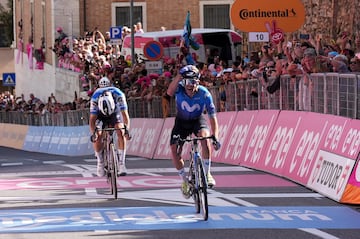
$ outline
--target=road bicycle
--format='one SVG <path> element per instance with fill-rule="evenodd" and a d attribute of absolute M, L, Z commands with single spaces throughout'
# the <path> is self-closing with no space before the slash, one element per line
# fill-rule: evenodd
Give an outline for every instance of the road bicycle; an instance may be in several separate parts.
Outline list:
<path fill-rule="evenodd" d="M 180 154 L 181 149 L 180 145 L 186 142 L 191 143 L 190 157 L 189 162 L 189 170 L 187 175 L 187 179 L 190 187 L 190 195 L 194 199 L 195 205 L 196 213 L 201 213 L 205 221 L 208 220 L 208 197 L 207 192 L 208 186 L 207 177 L 204 168 L 204 164 L 203 160 L 199 151 L 199 141 L 204 140 L 211 139 L 213 140 L 213 144 L 217 143 L 215 136 L 199 137 L 188 137 L 184 139 L 180 138 L 180 136 L 173 136 L 177 141 L 177 153 Z"/>
<path fill-rule="evenodd" d="M 119 164 L 118 157 L 114 140 L 114 131 L 119 130 L 124 130 L 124 135 L 129 135 L 126 125 L 122 128 L 118 128 L 106 127 L 104 129 L 96 128 L 94 133 L 92 136 L 91 141 L 93 142 L 97 140 L 97 131 L 103 131 L 102 136 L 103 150 L 102 155 L 103 153 L 104 165 L 105 175 L 107 179 L 107 183 L 109 184 L 111 193 L 114 197 L 114 199 L 118 199 L 118 186 L 117 182 L 118 178 L 117 178 L 119 170 Z"/>

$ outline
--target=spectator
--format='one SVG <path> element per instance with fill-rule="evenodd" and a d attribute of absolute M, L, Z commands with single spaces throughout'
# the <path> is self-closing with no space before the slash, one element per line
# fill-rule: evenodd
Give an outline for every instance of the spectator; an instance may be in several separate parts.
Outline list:
<path fill-rule="evenodd" d="M 134 27 L 135 33 L 144 33 L 144 31 L 142 27 L 142 23 L 141 22 L 137 22 L 136 26 L 135 24 Z"/>
<path fill-rule="evenodd" d="M 67 34 L 65 34 L 62 27 L 57 27 L 56 30 L 59 35 L 57 38 L 58 42 L 62 42 L 67 36 Z"/>
<path fill-rule="evenodd" d="M 349 68 L 350 66 L 350 71 L 353 72 L 360 73 L 360 59 L 355 56 L 356 57 L 351 58 Z"/>
<path fill-rule="evenodd" d="M 36 96 L 32 93 L 31 92 L 29 96 L 30 96 L 29 104 L 32 105 L 34 105 L 38 103 L 41 103 L 41 100 L 39 98 L 35 97 Z"/>

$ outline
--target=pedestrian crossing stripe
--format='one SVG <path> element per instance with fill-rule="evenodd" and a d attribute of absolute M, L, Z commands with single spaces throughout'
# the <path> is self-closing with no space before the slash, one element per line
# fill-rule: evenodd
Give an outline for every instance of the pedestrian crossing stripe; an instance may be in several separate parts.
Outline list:
<path fill-rule="evenodd" d="M 15 73 L 3 73 L 3 86 L 15 86 Z"/>

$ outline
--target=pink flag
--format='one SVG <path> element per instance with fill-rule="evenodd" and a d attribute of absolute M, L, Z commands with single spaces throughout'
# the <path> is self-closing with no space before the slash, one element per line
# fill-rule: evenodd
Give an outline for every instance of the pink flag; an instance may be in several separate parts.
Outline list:
<path fill-rule="evenodd" d="M 29 43 L 27 45 L 27 53 L 28 57 L 29 69 L 33 69 L 33 54 L 32 45 L 33 44 Z"/>

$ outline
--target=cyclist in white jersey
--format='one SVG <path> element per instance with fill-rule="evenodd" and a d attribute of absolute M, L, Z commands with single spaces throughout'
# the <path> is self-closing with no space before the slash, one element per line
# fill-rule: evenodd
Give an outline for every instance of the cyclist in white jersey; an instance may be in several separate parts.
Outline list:
<path fill-rule="evenodd" d="M 172 158 L 174 165 L 183 181 L 181 190 L 186 199 L 190 196 L 189 186 L 186 177 L 186 173 L 184 169 L 184 160 L 178 153 L 176 141 L 173 136 L 179 134 L 181 138 L 185 138 L 190 135 L 193 134 L 200 137 L 210 136 L 210 131 L 205 118 L 204 117 L 204 111 L 206 110 L 210 122 L 212 135 L 214 135 L 216 139 L 218 138 L 218 124 L 216 114 L 216 109 L 211 95 L 206 87 L 199 85 L 200 72 L 194 65 L 188 65 L 180 69 L 179 73 L 171 83 L 168 88 L 167 93 L 170 96 L 175 95 L 177 113 L 175 119 L 175 123 L 171 135 L 170 145 L 172 153 Z M 205 172 L 207 176 L 209 187 L 213 187 L 216 183 L 210 172 L 211 160 L 211 153 L 210 140 L 201 140 L 202 155 L 205 163 Z M 214 145 L 215 150 L 219 149 L 221 145 L 217 140 L 216 141 Z"/>
<path fill-rule="evenodd" d="M 129 131 L 130 125 L 130 120 L 126 98 L 124 93 L 118 88 L 111 86 L 110 80 L 106 77 L 104 77 L 99 80 L 99 87 L 93 94 L 90 101 L 90 114 L 89 125 L 92 136 L 96 128 L 113 127 L 119 129 L 126 127 Z M 119 164 L 119 176 L 124 176 L 128 173 L 125 165 L 126 147 L 126 141 L 130 139 L 130 136 L 123 130 L 116 130 L 118 140 L 117 144 L 118 150 L 117 149 Z M 100 178 L 105 175 L 104 166 L 104 160 L 102 154 L 101 131 L 97 131 L 97 137 L 91 137 L 91 139 L 97 159 L 97 174 Z"/>

